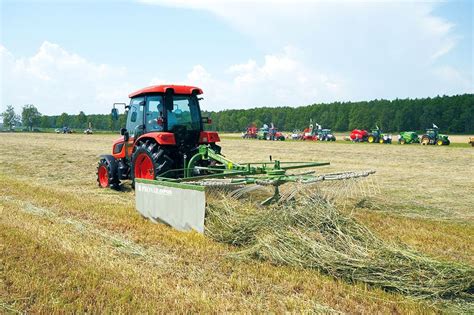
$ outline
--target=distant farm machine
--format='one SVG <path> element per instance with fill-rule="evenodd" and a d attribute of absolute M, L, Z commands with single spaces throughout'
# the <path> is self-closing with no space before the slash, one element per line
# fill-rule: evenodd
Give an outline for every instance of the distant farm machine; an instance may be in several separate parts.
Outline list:
<path fill-rule="evenodd" d="M 351 141 L 356 142 L 367 142 L 368 140 L 369 133 L 365 130 L 358 129 L 354 129 L 351 133 L 349 137 Z"/>
<path fill-rule="evenodd" d="M 336 137 L 335 136 L 332 132 L 331 129 L 320 129 L 322 130 L 318 131 L 318 140 L 323 141 L 336 141 Z"/>
<path fill-rule="evenodd" d="M 441 134 L 439 132 L 439 127 L 434 124 L 433 123 L 433 128 L 426 129 L 426 133 L 421 136 L 421 144 L 424 145 L 436 145 L 440 146 L 445 145 L 449 145 L 450 143 L 449 137 L 447 135 Z"/>
<path fill-rule="evenodd" d="M 334 141 L 337 139 L 336 138 L 332 132 L 331 129 L 322 129 L 321 125 L 317 123 L 313 124 L 312 120 L 311 118 L 309 127 L 305 128 L 300 138 L 301 140 L 322 141 Z"/>
<path fill-rule="evenodd" d="M 258 128 L 253 124 L 248 127 L 247 128 L 242 134 L 242 138 L 247 139 L 257 139 Z"/>
<path fill-rule="evenodd" d="M 315 126 L 312 122 L 312 120 L 310 120 L 310 124 L 309 127 L 305 128 L 303 131 L 302 140 L 306 140 L 317 141 L 318 139 L 318 129 L 322 129 L 320 125 L 316 123 Z"/>
<path fill-rule="evenodd" d="M 400 133 L 398 137 L 398 143 L 401 144 L 405 144 L 420 143 L 420 139 L 417 133 L 413 131 L 405 131 Z"/>
<path fill-rule="evenodd" d="M 278 128 L 275 127 L 273 123 L 271 123 L 269 128 L 268 124 L 264 124 L 262 128 L 259 129 L 257 133 L 257 139 L 261 140 L 265 140 L 284 141 L 285 137 L 282 132 L 278 131 Z"/>
<path fill-rule="evenodd" d="M 185 208 L 192 212 L 196 205 L 190 204 L 186 206 L 192 196 L 202 189 L 209 191 L 225 191 L 235 198 L 242 197 L 259 188 L 271 188 L 264 197 L 258 193 L 262 205 L 281 202 L 294 198 L 301 185 L 348 180 L 367 177 L 375 171 L 348 172 L 318 175 L 312 170 L 299 173 L 290 173 L 294 170 L 330 165 L 328 162 L 285 162 L 271 158 L 265 162 L 254 162 L 238 163 L 222 155 L 220 146 L 215 143 L 220 141 L 218 133 L 204 130 L 204 125 L 210 122 L 209 118 L 201 116 L 199 101 L 202 90 L 198 87 L 174 85 L 160 85 L 148 87 L 130 94 L 130 104 L 125 106 L 127 119 L 125 128 L 121 128 L 121 137 L 114 142 L 111 155 L 101 155 L 97 169 L 97 180 L 100 187 L 120 188 L 121 181 L 129 179 L 140 194 L 140 209 L 152 208 L 157 211 L 168 206 L 172 209 Z M 114 106 L 111 117 L 118 120 L 118 109 Z M 159 200 L 158 204 L 150 204 L 147 200 L 153 196 Z M 288 183 L 296 184 L 290 189 L 280 189 Z M 152 214 L 148 215 L 141 213 L 145 216 L 157 219 Z"/>
<path fill-rule="evenodd" d="M 368 134 L 367 141 L 370 143 L 376 143 L 385 144 L 383 143 L 390 144 L 392 141 L 392 136 L 389 134 L 387 134 L 383 133 L 381 129 L 377 126 L 375 127 L 377 128 L 370 130 L 372 131 Z"/>

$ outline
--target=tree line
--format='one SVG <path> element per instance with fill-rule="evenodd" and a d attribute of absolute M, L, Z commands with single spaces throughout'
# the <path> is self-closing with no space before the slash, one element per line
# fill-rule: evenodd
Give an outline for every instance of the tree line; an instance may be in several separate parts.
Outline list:
<path fill-rule="evenodd" d="M 296 129 L 302 129 L 309 125 L 310 119 L 324 128 L 331 128 L 335 131 L 348 131 L 354 129 L 370 129 L 377 125 L 385 131 L 390 132 L 409 130 L 422 130 L 431 127 L 434 122 L 443 132 L 458 133 L 474 133 L 474 93 L 452 96 L 440 96 L 432 98 L 384 100 L 378 100 L 355 102 L 337 102 L 325 104 L 315 104 L 299 107 L 265 107 L 249 109 L 234 109 L 215 112 L 203 111 L 203 115 L 211 118 L 213 122 L 207 129 L 229 132 L 236 132 L 245 130 L 247 126 L 254 124 L 259 127 L 263 125 L 272 123 L 281 130 L 290 131 Z M 97 130 L 111 130 L 116 131 L 125 125 L 126 118 L 124 114 L 119 115 L 119 121 L 112 120 L 109 114 L 91 114 L 87 115 L 82 111 L 75 115 L 70 115 L 66 113 L 51 116 L 41 115 L 34 105 L 29 104 L 23 107 L 21 115 L 16 115 L 12 106 L 8 106 L 6 111 L 1 114 L 5 127 L 21 126 L 30 130 L 35 127 L 42 128 L 60 128 L 66 126 L 79 129 L 86 128 L 90 125 Z"/>
<path fill-rule="evenodd" d="M 266 123 L 272 123 L 281 130 L 290 131 L 296 129 L 301 130 L 309 125 L 310 119 L 324 128 L 330 128 L 336 131 L 347 131 L 355 129 L 370 129 L 378 125 L 383 131 L 392 132 L 414 130 L 423 130 L 431 127 L 434 122 L 443 132 L 460 133 L 474 133 L 474 93 L 453 96 L 440 96 L 432 98 L 412 99 L 378 100 L 355 102 L 337 102 L 325 104 L 316 104 L 300 107 L 279 107 L 275 108 L 265 107 L 242 110 L 226 110 L 218 112 L 207 112 L 206 114 L 212 117 L 215 130 L 235 132 L 242 131 L 250 124 L 254 124 L 259 127 Z"/>

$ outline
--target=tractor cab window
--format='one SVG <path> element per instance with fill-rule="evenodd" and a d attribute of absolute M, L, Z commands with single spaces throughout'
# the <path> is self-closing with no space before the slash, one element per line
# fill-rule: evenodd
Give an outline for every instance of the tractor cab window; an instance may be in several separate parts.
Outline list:
<path fill-rule="evenodd" d="M 145 116 L 146 121 L 145 122 L 147 131 L 163 131 L 164 127 L 164 107 L 163 98 L 160 94 L 156 96 L 148 96 L 146 102 L 147 109 Z"/>
<path fill-rule="evenodd" d="M 132 137 L 136 136 L 140 131 L 143 124 L 143 113 L 144 107 L 142 102 L 144 101 L 144 97 L 138 97 L 136 98 L 132 98 L 130 102 L 130 107 L 127 119 L 126 128 Z"/>
<path fill-rule="evenodd" d="M 179 127 L 178 126 L 187 128 L 185 130 L 200 130 L 201 126 L 201 120 L 197 98 L 194 96 L 184 96 L 174 95 L 173 98 L 173 109 L 167 111 L 168 130 L 172 131 Z"/>

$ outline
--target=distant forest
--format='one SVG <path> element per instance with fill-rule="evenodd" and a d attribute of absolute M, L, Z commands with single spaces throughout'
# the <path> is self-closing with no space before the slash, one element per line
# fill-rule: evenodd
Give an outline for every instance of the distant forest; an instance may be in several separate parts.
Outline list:
<path fill-rule="evenodd" d="M 474 133 L 474 93 L 454 96 L 440 96 L 432 98 L 383 100 L 379 100 L 356 102 L 337 102 L 325 104 L 316 104 L 300 107 L 269 107 L 211 112 L 204 111 L 202 116 L 209 116 L 212 120 L 212 124 L 207 129 L 229 132 L 243 131 L 249 124 L 255 124 L 259 127 L 264 123 L 272 123 L 281 130 L 290 131 L 296 129 L 304 129 L 309 123 L 310 119 L 326 128 L 331 128 L 335 131 L 348 131 L 356 128 L 363 129 L 370 129 L 377 125 L 385 131 L 389 132 L 409 130 L 423 130 L 431 127 L 434 122 L 442 132 L 457 133 Z M 38 127 L 45 128 L 55 128 L 66 126 L 73 128 L 87 128 L 89 121 L 95 130 L 118 130 L 125 125 L 125 118 L 122 113 L 118 122 L 112 120 L 110 115 L 104 114 L 100 115 L 96 114 L 87 115 L 82 112 L 78 115 L 69 115 L 65 113 L 58 116 L 48 116 L 42 115 L 38 121 Z"/>

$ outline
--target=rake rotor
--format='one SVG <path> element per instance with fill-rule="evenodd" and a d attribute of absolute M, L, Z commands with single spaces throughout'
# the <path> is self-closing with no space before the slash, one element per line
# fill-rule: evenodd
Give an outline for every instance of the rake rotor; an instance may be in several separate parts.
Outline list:
<path fill-rule="evenodd" d="M 358 192 L 364 196 L 375 192 L 376 188 L 372 181 L 364 180 L 376 172 L 372 170 L 364 171 L 354 171 L 316 175 L 313 170 L 298 174 L 291 174 L 287 172 L 291 170 L 329 165 L 329 162 L 282 162 L 277 160 L 266 162 L 236 163 L 226 158 L 208 146 L 202 144 L 196 153 L 190 160 L 185 162 L 185 168 L 171 170 L 161 175 L 157 180 L 204 186 L 209 194 L 224 194 L 237 199 L 245 198 L 256 199 L 264 199 L 259 204 L 264 205 L 286 202 L 294 199 L 300 194 L 316 194 L 324 199 L 331 200 L 343 199 Z M 182 173 L 181 177 L 167 178 L 168 173 Z M 201 166 L 201 161 L 207 161 L 212 167 Z"/>

